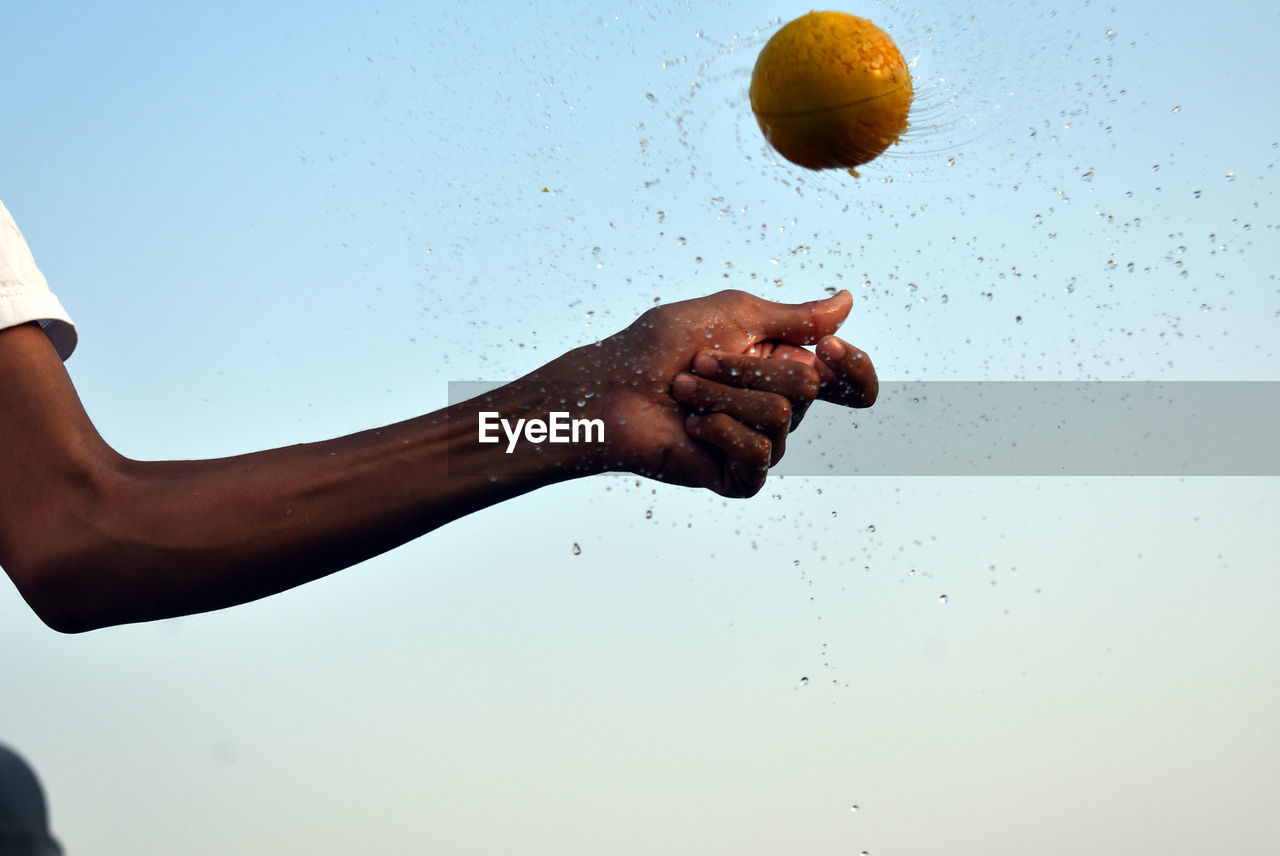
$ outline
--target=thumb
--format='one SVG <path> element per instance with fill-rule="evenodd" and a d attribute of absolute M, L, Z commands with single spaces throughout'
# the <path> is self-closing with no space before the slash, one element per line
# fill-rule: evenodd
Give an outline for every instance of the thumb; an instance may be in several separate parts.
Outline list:
<path fill-rule="evenodd" d="M 759 310 L 761 339 L 775 339 L 797 345 L 813 344 L 836 331 L 847 317 L 852 308 L 853 298 L 848 290 L 841 290 L 831 297 L 799 304 L 782 304 L 761 300 Z"/>

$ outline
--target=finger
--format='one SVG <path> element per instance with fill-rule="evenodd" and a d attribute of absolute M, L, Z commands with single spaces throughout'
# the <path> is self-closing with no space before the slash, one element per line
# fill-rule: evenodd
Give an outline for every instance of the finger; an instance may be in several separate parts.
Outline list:
<path fill-rule="evenodd" d="M 761 357 L 771 360 L 784 360 L 800 362 L 818 372 L 820 367 L 826 369 L 815 354 L 801 347 L 775 340 L 766 340 L 748 349 L 747 354 Z M 792 398 L 792 414 L 791 431 L 796 431 L 816 396 L 802 400 Z M 819 374 L 819 390 L 821 386 L 821 374 Z"/>
<path fill-rule="evenodd" d="M 738 355 L 713 351 L 703 351 L 696 356 L 692 364 L 693 371 L 700 377 L 720 383 L 745 389 L 768 391 L 784 396 L 793 402 L 813 400 L 818 395 L 821 379 L 815 366 L 816 358 L 805 350 L 780 344 L 769 357 Z M 807 360 L 789 358 L 784 348 L 808 356 Z"/>
<path fill-rule="evenodd" d="M 820 361 L 814 353 L 801 347 L 778 341 L 770 341 L 761 345 L 768 345 L 768 349 L 762 348 L 762 355 L 772 360 L 798 361 L 810 367 L 817 373 Z M 814 397 L 803 400 L 792 399 L 792 414 L 791 431 L 795 431 L 799 426 L 812 403 L 816 398 L 816 393 Z M 821 387 L 821 375 L 819 374 L 819 388 Z"/>
<path fill-rule="evenodd" d="M 870 407 L 878 396 L 878 382 L 874 366 L 866 353 L 833 336 L 820 343 L 817 355 L 803 348 L 775 340 L 764 340 L 748 349 L 747 354 L 759 358 L 800 362 L 812 366 L 819 374 L 821 383 L 818 398 L 851 407 Z"/>
<path fill-rule="evenodd" d="M 816 367 L 823 381 L 818 395 L 820 399 L 848 407 L 863 408 L 872 406 L 878 395 L 878 379 L 873 365 L 867 353 L 831 335 L 820 342 L 816 350 L 820 361 Z"/>
<path fill-rule="evenodd" d="M 722 413 L 690 416 L 685 423 L 686 432 L 691 436 L 720 450 L 725 456 L 721 484 L 715 489 L 724 496 L 747 497 L 755 495 L 763 487 L 772 459 L 771 444 L 767 437 L 749 429 L 741 423 Z"/>
<path fill-rule="evenodd" d="M 794 431 L 798 427 L 809 407 L 816 398 L 821 385 L 821 378 L 816 367 L 819 361 L 814 354 L 802 348 L 773 340 L 767 340 L 754 349 L 758 356 L 737 355 L 708 351 L 695 356 L 692 369 L 700 376 L 730 385 L 775 393 L 786 397 L 791 403 L 790 422 L 786 432 Z M 781 456 L 785 437 L 771 435 L 777 447 L 776 458 Z"/>
<path fill-rule="evenodd" d="M 813 344 L 836 331 L 851 311 L 853 299 L 848 290 L 842 290 L 831 297 L 799 304 L 781 304 L 751 296 L 752 306 L 749 314 L 755 317 L 738 319 L 758 339 L 776 339 L 795 344 Z"/>
<path fill-rule="evenodd" d="M 763 434 L 772 446 L 772 464 L 780 459 L 785 449 L 786 437 L 792 426 L 792 405 L 789 399 L 776 393 L 758 390 L 743 389 L 683 373 L 672 382 L 671 395 L 678 403 L 705 414 L 725 414 L 749 430 Z"/>
<path fill-rule="evenodd" d="M 787 360 L 801 362 L 812 367 L 818 362 L 816 355 L 803 347 L 776 340 L 767 340 L 758 344 L 754 350 L 749 349 L 746 354 L 763 357 L 777 361 Z"/>

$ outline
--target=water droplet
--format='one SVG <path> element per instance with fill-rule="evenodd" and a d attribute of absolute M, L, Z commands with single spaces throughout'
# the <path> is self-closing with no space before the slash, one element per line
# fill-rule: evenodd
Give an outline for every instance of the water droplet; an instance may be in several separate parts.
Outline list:
<path fill-rule="evenodd" d="M 956 157 L 949 157 L 947 163 L 947 167 L 953 167 L 956 162 Z"/>
<path fill-rule="evenodd" d="M 876 528 L 875 524 L 870 524 L 867 528 L 867 532 L 870 533 L 874 533 L 876 532 Z"/>
<path fill-rule="evenodd" d="M 1114 39 L 1118 33 L 1109 27 L 1106 31 L 1106 35 L 1108 39 Z"/>
<path fill-rule="evenodd" d="M 853 803 L 850 807 L 851 813 L 857 813 L 860 809 L 859 805 Z"/>
<path fill-rule="evenodd" d="M 809 682 L 809 678 L 807 676 L 800 678 L 800 686 L 807 686 Z"/>
<path fill-rule="evenodd" d="M 576 556 L 581 554 L 581 547 L 576 541 L 572 546 L 572 554 Z"/>
<path fill-rule="evenodd" d="M 1107 261 L 1106 266 L 1108 270 L 1115 270 L 1118 266 L 1118 262 L 1113 258 Z"/>
<path fill-rule="evenodd" d="M 948 603 L 949 599 L 947 595 L 944 594 L 939 596 L 938 601 L 939 603 L 944 605 Z"/>
<path fill-rule="evenodd" d="M 1091 170 L 1086 172 L 1081 176 L 1083 180 L 1087 182 L 1091 182 L 1094 178 L 1094 172 Z"/>
<path fill-rule="evenodd" d="M 656 103 L 657 99 L 653 93 L 646 93 L 646 99 L 652 102 Z M 1176 113 L 1176 107 L 1175 110 Z"/>
<path fill-rule="evenodd" d="M 916 569 L 912 568 L 913 569 L 909 569 L 908 574 L 910 576 L 914 576 L 916 573 Z"/>
<path fill-rule="evenodd" d="M 652 509 L 648 509 L 645 513 L 645 518 L 648 519 L 652 519 L 653 515 L 653 513 Z"/>
<path fill-rule="evenodd" d="M 946 294 L 942 294 L 940 298 L 940 302 L 944 304 L 949 303 L 949 296 Z"/>
<path fill-rule="evenodd" d="M 1227 181 L 1234 181 L 1236 176 L 1233 170 L 1226 173 L 1225 177 Z"/>
<path fill-rule="evenodd" d="M 1126 268 L 1128 273 L 1133 273 L 1135 269 L 1135 264 L 1132 262 L 1128 262 Z"/>
<path fill-rule="evenodd" d="M 1019 315 L 1015 317 L 1015 322 L 1019 324 L 1023 323 L 1023 316 Z"/>
<path fill-rule="evenodd" d="M 1179 105 L 1172 107 L 1171 112 L 1175 114 L 1178 113 L 1182 109 L 1180 105 Z"/>

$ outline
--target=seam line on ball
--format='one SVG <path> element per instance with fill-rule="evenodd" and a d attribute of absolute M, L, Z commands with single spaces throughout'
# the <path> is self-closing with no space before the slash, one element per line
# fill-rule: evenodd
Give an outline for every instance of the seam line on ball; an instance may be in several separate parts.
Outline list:
<path fill-rule="evenodd" d="M 807 115 L 842 109 L 866 103 L 895 94 L 908 87 L 906 83 L 895 88 L 879 94 L 844 103 L 805 110 L 789 111 L 772 111 L 766 112 L 752 109 L 757 115 L 766 117 L 799 116 Z"/>

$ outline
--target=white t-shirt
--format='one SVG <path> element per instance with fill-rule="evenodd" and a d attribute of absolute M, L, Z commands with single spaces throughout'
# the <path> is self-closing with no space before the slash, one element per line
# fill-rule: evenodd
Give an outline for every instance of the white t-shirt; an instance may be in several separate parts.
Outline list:
<path fill-rule="evenodd" d="M 0 329 L 34 321 L 39 323 L 63 360 L 69 357 L 77 344 L 77 335 L 74 325 L 56 297 L 50 292 L 45 278 L 36 265 L 28 245 L 7 209 L 0 201 Z"/>

